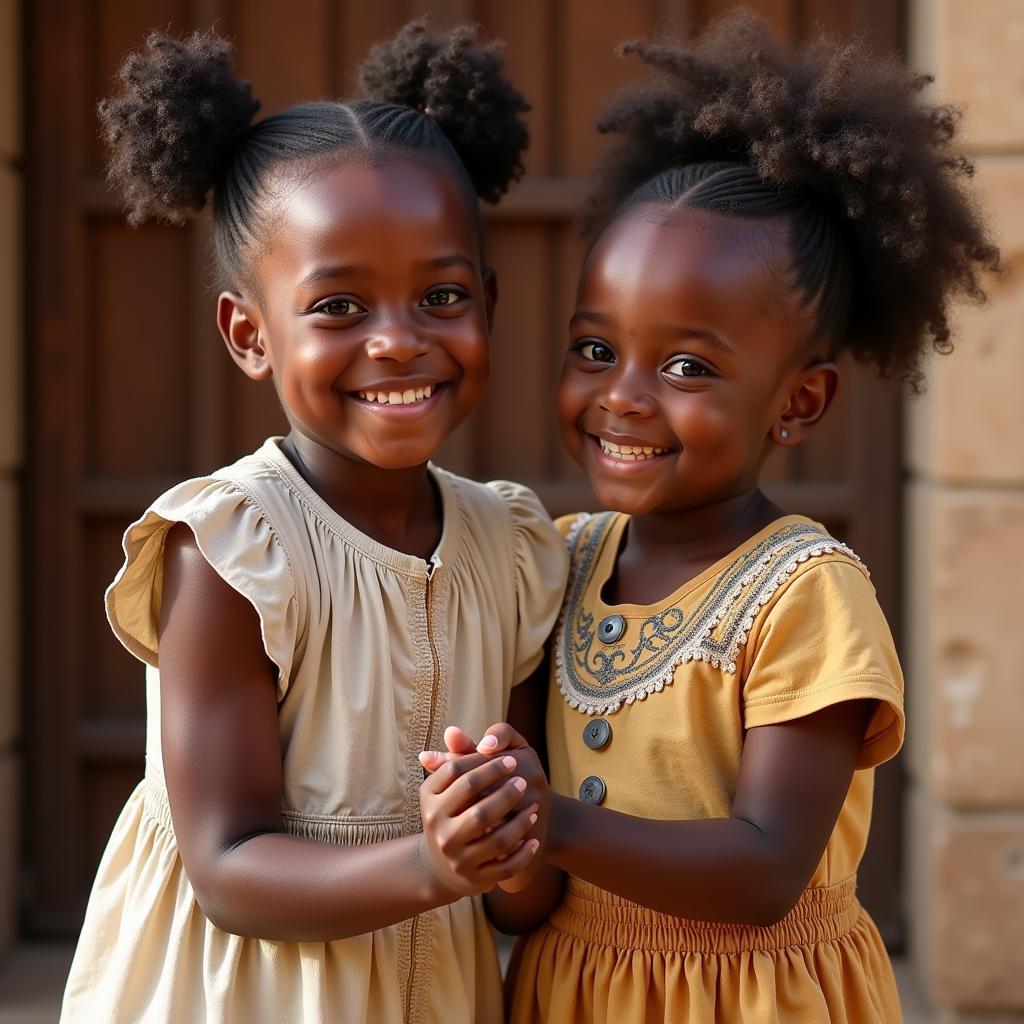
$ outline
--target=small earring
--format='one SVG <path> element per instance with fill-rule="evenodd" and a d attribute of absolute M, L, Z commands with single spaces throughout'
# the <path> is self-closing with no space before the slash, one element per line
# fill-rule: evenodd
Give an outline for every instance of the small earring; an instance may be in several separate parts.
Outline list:
<path fill-rule="evenodd" d="M 788 439 L 789 433 L 786 428 L 780 428 L 780 437 L 783 439 Z"/>

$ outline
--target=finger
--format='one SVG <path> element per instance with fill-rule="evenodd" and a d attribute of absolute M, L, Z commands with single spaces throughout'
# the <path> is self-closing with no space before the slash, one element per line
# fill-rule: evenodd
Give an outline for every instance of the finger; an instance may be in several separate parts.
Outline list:
<path fill-rule="evenodd" d="M 467 846 L 466 853 L 473 863 L 481 865 L 493 860 L 506 860 L 513 856 L 520 844 L 524 841 L 537 821 L 537 809 L 531 806 L 522 810 L 497 827 L 492 832 Z"/>
<path fill-rule="evenodd" d="M 488 791 L 506 781 L 517 766 L 516 759 L 509 755 L 491 759 L 478 754 L 461 757 L 443 766 L 431 779 L 457 773 L 440 791 L 441 812 L 454 819 L 467 808 L 486 795 Z M 467 771 L 463 770 L 464 766 L 472 765 L 480 758 L 484 763 L 475 765 Z M 526 780 L 521 780 L 523 791 L 526 787 Z"/>
<path fill-rule="evenodd" d="M 425 771 L 429 773 L 433 773 L 450 760 L 452 760 L 459 755 L 448 752 L 434 751 L 422 751 L 418 756 L 420 762 Z"/>
<path fill-rule="evenodd" d="M 477 748 L 476 742 L 461 728 L 453 725 L 446 728 L 444 734 L 444 739 L 449 752 L 460 754 L 466 754 L 474 752 Z"/>
<path fill-rule="evenodd" d="M 452 834 L 455 842 L 468 845 L 490 833 L 497 832 L 510 816 L 527 806 L 523 801 L 523 795 L 526 789 L 525 781 L 519 776 L 515 776 L 489 794 L 483 796 L 452 818 Z"/>
<path fill-rule="evenodd" d="M 502 722 L 494 725 L 487 729 L 476 749 L 481 753 L 494 754 L 503 750 L 527 747 L 527 742 L 520 734 L 507 723 Z"/>
<path fill-rule="evenodd" d="M 525 871 L 534 859 L 540 847 L 539 841 L 535 838 L 530 838 L 516 851 L 510 855 L 505 860 L 486 863 L 477 870 L 477 877 L 481 884 L 493 886 L 504 880 L 511 878 Z"/>
<path fill-rule="evenodd" d="M 446 760 L 424 782 L 421 788 L 427 792 L 436 795 L 444 793 L 447 789 L 464 776 L 481 766 L 491 766 L 495 764 L 500 764 L 500 760 L 496 760 L 480 754 L 472 754 L 457 756 Z"/>

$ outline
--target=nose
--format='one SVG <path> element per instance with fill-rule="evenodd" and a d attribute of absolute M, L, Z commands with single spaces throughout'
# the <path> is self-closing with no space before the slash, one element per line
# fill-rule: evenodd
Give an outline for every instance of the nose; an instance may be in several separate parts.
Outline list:
<path fill-rule="evenodd" d="M 380 321 L 366 341 L 366 353 L 372 359 L 382 361 L 393 361 L 406 364 L 429 351 L 429 343 L 414 330 L 413 325 L 398 317 L 391 317 Z"/>
<path fill-rule="evenodd" d="M 644 377 L 637 370 L 624 367 L 608 381 L 608 386 L 598 401 L 601 408 L 614 416 L 622 418 L 633 417 L 646 418 L 653 414 L 655 404 Z"/>

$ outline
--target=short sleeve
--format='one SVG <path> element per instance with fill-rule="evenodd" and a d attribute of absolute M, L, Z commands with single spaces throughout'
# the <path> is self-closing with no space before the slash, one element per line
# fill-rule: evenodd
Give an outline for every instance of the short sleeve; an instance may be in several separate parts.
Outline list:
<path fill-rule="evenodd" d="M 298 633 L 298 604 L 292 567 L 278 536 L 256 502 L 234 482 L 214 478 L 188 480 L 164 494 L 126 532 L 122 543 L 126 560 L 105 594 L 107 618 L 114 633 L 127 650 L 151 667 L 159 667 L 159 636 L 165 544 L 168 531 L 178 521 L 190 526 L 203 557 L 224 580 L 250 602 L 258 613 L 265 652 L 278 669 L 278 698 L 284 697 L 290 678 Z"/>
<path fill-rule="evenodd" d="M 568 574 L 568 558 L 565 542 L 538 498 L 529 488 L 506 481 L 493 481 L 488 485 L 501 496 L 511 516 L 517 615 L 516 641 L 512 686 L 524 681 L 541 662 L 546 642 L 553 628 L 561 606 Z"/>
<path fill-rule="evenodd" d="M 775 597 L 751 637 L 743 691 L 745 726 L 751 728 L 800 718 L 840 702 L 862 699 L 876 699 L 878 706 L 867 729 L 857 765 L 859 769 L 873 767 L 894 756 L 902 744 L 904 731 L 903 679 L 891 634 L 870 582 L 856 564 L 839 558 L 809 562 Z"/>

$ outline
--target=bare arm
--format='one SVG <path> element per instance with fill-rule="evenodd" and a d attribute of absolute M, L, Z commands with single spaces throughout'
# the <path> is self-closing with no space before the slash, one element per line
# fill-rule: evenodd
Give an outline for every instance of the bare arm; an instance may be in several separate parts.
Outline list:
<path fill-rule="evenodd" d="M 282 774 L 276 698 L 276 670 L 263 651 L 258 616 L 251 604 L 219 577 L 202 556 L 187 525 L 173 527 L 167 537 L 160 633 L 161 704 L 163 759 L 175 831 L 183 864 L 203 911 L 220 928 L 237 934 L 270 939 L 324 941 L 370 932 L 455 900 L 472 888 L 457 889 L 438 869 L 438 858 L 422 834 L 364 846 L 329 845 L 283 834 L 280 814 Z M 478 757 L 447 767 L 446 793 L 427 793 L 428 801 L 447 801 L 443 810 L 451 811 L 458 798 L 467 808 L 481 792 L 508 783 L 511 773 L 501 760 Z M 521 867 L 528 859 L 522 848 L 481 880 L 479 892 Z M 518 828 L 493 833 L 482 855 L 504 842 L 517 846 L 530 823 L 521 819 Z M 490 801 L 501 821 L 521 799 L 521 792 L 508 785 L 509 807 Z"/>
<path fill-rule="evenodd" d="M 515 892 L 506 892 L 499 885 L 485 895 L 485 905 L 489 917 L 498 929 L 508 934 L 520 934 L 537 928 L 550 914 L 561 900 L 565 881 L 564 871 L 545 861 L 538 866 L 529 884 Z M 546 658 L 530 677 L 512 690 L 508 713 L 508 722 L 537 753 L 545 773 L 547 769 L 546 736 L 546 701 L 549 671 L 549 665 Z"/>
<path fill-rule="evenodd" d="M 858 753 L 873 707 L 871 700 L 842 703 L 795 721 L 751 729 L 746 736 L 736 797 L 730 818 L 677 821 L 658 821 L 639 818 L 554 794 L 546 857 L 551 864 L 635 902 L 665 913 L 695 919 L 762 925 L 778 922 L 795 904 L 817 866 L 851 783 Z"/>

